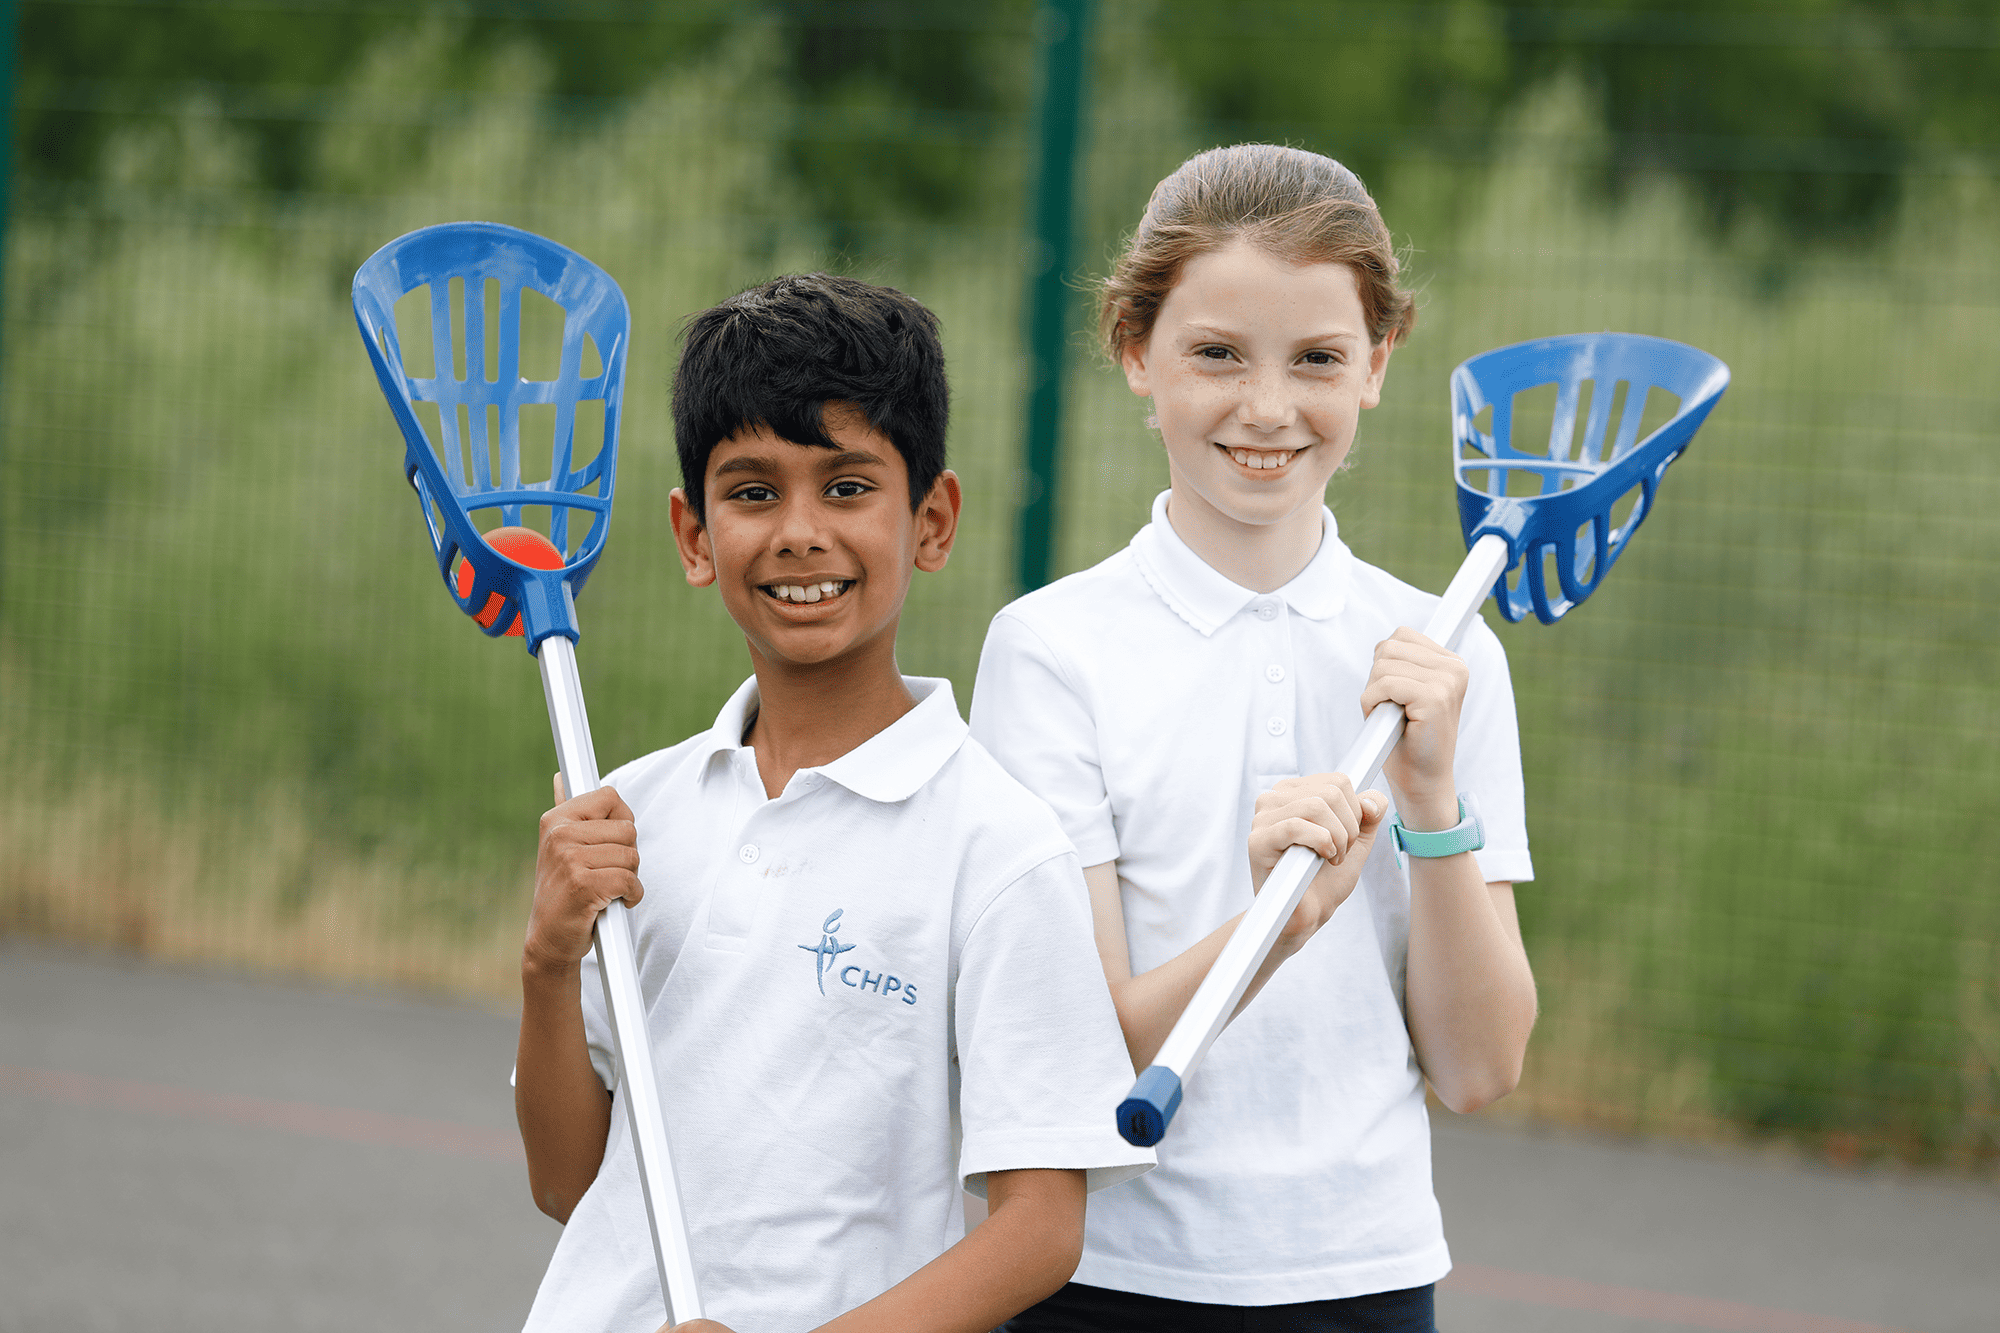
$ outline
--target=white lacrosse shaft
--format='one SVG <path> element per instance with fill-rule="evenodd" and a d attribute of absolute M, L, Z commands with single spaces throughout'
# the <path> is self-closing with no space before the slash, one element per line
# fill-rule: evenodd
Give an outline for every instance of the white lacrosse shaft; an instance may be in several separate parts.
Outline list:
<path fill-rule="evenodd" d="M 622 900 L 613 900 L 594 926 L 595 947 L 628 1114 L 637 1168 L 670 1325 L 703 1317 L 682 1205 L 673 1169 L 652 1061 L 644 1003 L 639 984 L 628 909 Z M 555 633 L 543 640 L 537 653 L 566 799 L 598 789 L 601 783 L 571 639 Z"/>
<path fill-rule="evenodd" d="M 1121 1134 L 1137 1146 L 1149 1146 L 1160 1141 L 1181 1100 L 1184 1084 L 1228 1022 L 1315 875 L 1326 864 L 1308 848 L 1294 845 L 1279 859 L 1148 1068 L 1139 1077 L 1116 1116 Z M 1489 533 L 1474 544 L 1422 631 L 1427 637 L 1455 652 L 1470 622 L 1508 564 L 1507 540 Z M 1405 718 L 1402 706 L 1386 701 L 1372 709 L 1360 734 L 1338 766 L 1357 793 L 1371 786 L 1402 734 Z"/>

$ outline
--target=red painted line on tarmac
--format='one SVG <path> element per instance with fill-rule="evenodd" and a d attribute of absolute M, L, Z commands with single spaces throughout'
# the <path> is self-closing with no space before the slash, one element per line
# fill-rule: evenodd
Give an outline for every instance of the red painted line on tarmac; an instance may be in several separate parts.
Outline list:
<path fill-rule="evenodd" d="M 370 1146 L 402 1147 L 491 1160 L 520 1161 L 524 1149 L 514 1132 L 360 1110 L 231 1095 L 203 1093 L 169 1086 L 50 1070 L 0 1065 L 0 1091 L 23 1093 L 68 1103 L 267 1129 Z"/>
<path fill-rule="evenodd" d="M 1735 1333 L 1904 1333 L 1886 1326 L 1757 1306 L 1726 1300 L 1689 1296 L 1476 1265 L 1457 1264 L 1440 1285 L 1469 1295 Z"/>

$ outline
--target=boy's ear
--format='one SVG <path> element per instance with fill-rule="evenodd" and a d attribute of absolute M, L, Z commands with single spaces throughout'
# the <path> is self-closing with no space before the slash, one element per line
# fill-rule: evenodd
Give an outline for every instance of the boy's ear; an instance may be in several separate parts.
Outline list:
<path fill-rule="evenodd" d="M 716 582 L 716 572 L 712 548 L 705 526 L 696 517 L 682 488 L 674 488 L 670 493 L 670 520 L 674 532 L 676 547 L 684 569 L 686 580 L 691 586 L 704 587 Z"/>
<path fill-rule="evenodd" d="M 1371 345 L 1368 357 L 1368 367 L 1360 397 L 1360 407 L 1373 408 L 1379 404 L 1390 357 L 1396 343 L 1396 335 L 1392 332 L 1378 344 Z"/>
<path fill-rule="evenodd" d="M 959 480 L 954 471 L 944 470 L 932 485 L 917 513 L 918 538 L 915 562 L 917 568 L 926 572 L 937 572 L 945 567 L 956 536 L 962 504 L 962 493 Z"/>

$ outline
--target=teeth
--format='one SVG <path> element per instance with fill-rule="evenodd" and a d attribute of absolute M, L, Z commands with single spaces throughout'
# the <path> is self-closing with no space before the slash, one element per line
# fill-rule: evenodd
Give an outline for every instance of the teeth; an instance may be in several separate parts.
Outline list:
<path fill-rule="evenodd" d="M 1289 450 L 1275 451 L 1256 451 L 1237 448 L 1228 450 L 1235 461 L 1254 470 L 1264 470 L 1281 468 L 1295 456 L 1296 451 Z"/>
<path fill-rule="evenodd" d="M 840 595 L 851 585 L 851 581 L 828 580 L 808 585 L 768 585 L 768 590 L 777 600 L 801 604 L 811 604 Z"/>

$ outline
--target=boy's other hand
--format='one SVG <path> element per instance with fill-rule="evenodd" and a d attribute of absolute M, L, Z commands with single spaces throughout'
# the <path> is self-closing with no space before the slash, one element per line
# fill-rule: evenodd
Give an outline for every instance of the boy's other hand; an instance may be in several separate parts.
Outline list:
<path fill-rule="evenodd" d="M 1457 730 L 1470 672 L 1462 659 L 1417 631 L 1403 626 L 1376 647 L 1373 668 L 1360 700 L 1364 715 L 1383 701 L 1401 704 L 1407 717 L 1402 737 L 1384 765 L 1383 774 L 1395 792 L 1407 825 L 1414 828 L 1444 828 L 1458 822 L 1453 764 Z"/>
<path fill-rule="evenodd" d="M 1310 938 L 1352 892 L 1389 804 L 1379 791 L 1356 794 L 1345 774 L 1331 773 L 1284 780 L 1257 798 L 1249 849 L 1253 887 L 1260 890 L 1272 869 L 1291 846 L 1304 846 L 1326 861 L 1281 932 L 1281 942 L 1296 948 Z"/>
<path fill-rule="evenodd" d="M 606 786 L 556 805 L 541 817 L 534 898 L 524 951 L 524 966 L 559 971 L 575 968 L 592 947 L 592 929 L 600 912 L 615 898 L 635 907 L 642 898 L 634 814 L 614 789 Z"/>

